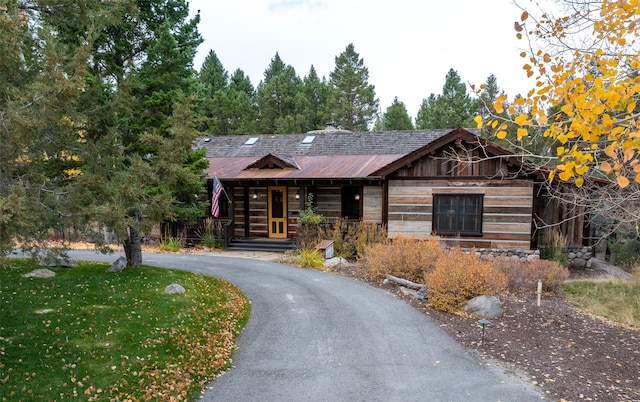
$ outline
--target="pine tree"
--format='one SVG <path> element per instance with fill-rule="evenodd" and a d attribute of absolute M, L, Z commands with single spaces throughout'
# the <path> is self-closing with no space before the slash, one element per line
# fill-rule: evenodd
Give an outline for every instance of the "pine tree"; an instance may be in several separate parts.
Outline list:
<path fill-rule="evenodd" d="M 355 50 L 353 44 L 349 44 L 343 53 L 335 58 L 335 68 L 330 74 L 329 84 L 331 89 L 330 108 L 333 114 L 333 121 L 342 128 L 354 131 L 368 131 L 375 117 L 379 102 L 375 95 L 375 87 L 368 83 L 369 75 L 368 70 L 364 65 L 364 61 Z"/>
<path fill-rule="evenodd" d="M 411 130 L 414 128 L 410 117 L 403 102 L 398 101 L 398 97 L 395 97 L 393 103 L 389 106 L 384 114 L 383 118 L 384 126 L 384 130 Z"/>
<path fill-rule="evenodd" d="M 303 110 L 307 109 L 308 100 L 304 97 L 302 80 L 297 76 L 293 67 L 285 64 L 277 53 L 264 74 L 264 80 L 259 83 L 257 90 L 257 101 L 260 113 L 260 133 L 288 133 L 303 132 L 306 128 Z"/>
<path fill-rule="evenodd" d="M 473 102 L 467 93 L 466 86 L 461 80 L 456 70 L 450 69 L 447 74 L 441 95 L 437 95 L 431 94 L 429 98 L 423 101 L 416 122 L 416 126 L 421 129 L 437 129 L 463 127 L 469 127 L 473 126 L 473 114 L 475 110 Z"/>

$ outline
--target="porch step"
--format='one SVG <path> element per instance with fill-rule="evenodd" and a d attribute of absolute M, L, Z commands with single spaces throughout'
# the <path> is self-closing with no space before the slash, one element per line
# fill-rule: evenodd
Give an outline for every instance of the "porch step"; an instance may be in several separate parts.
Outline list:
<path fill-rule="evenodd" d="M 292 239 L 279 239 L 257 238 L 233 238 L 229 243 L 227 249 L 232 250 L 258 251 L 275 252 L 284 252 L 292 250 L 295 248 L 295 241 Z"/>

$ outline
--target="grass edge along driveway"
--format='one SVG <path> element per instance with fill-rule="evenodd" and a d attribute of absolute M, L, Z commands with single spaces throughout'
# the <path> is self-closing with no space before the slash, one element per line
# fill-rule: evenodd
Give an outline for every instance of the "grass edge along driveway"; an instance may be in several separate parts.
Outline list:
<path fill-rule="evenodd" d="M 8 259 L 0 262 L 0 401 L 79 398 L 86 400 L 158 400 L 195 399 L 207 384 L 230 367 L 236 339 L 249 318 L 250 302 L 240 290 L 227 282 L 208 276 L 187 272 L 144 266 L 115 273 L 107 273 L 108 263 L 79 263 L 78 268 L 49 268 L 57 274 L 51 278 L 23 278 L 24 274 L 40 267 L 30 260 Z M 186 294 L 171 295 L 164 292 L 165 286 L 176 282 L 186 289 Z"/>

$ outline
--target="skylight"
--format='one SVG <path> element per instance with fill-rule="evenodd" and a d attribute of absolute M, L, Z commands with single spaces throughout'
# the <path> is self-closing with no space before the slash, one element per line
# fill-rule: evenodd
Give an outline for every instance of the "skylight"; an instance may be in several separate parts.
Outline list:
<path fill-rule="evenodd" d="M 246 145 L 254 145 L 259 139 L 259 137 L 251 137 L 243 144 Z"/>
<path fill-rule="evenodd" d="M 311 144 L 314 140 L 317 137 L 313 136 L 307 136 L 302 140 L 301 144 Z"/>

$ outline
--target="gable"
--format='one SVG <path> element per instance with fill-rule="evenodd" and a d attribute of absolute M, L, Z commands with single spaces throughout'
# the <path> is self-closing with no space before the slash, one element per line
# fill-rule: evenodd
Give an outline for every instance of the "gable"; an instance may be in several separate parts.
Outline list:
<path fill-rule="evenodd" d="M 535 166 L 522 158 L 518 157 L 511 152 L 469 131 L 459 128 L 412 152 L 373 173 L 382 177 L 407 177 L 468 176 L 494 178 L 520 178 L 529 177 L 536 174 Z"/>
<path fill-rule="evenodd" d="M 275 169 L 273 168 L 285 169 L 289 168 L 294 169 L 300 169 L 300 166 L 298 165 L 293 157 L 287 157 L 277 156 L 270 153 L 250 164 L 244 170 L 251 169 Z"/>

